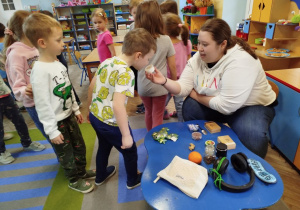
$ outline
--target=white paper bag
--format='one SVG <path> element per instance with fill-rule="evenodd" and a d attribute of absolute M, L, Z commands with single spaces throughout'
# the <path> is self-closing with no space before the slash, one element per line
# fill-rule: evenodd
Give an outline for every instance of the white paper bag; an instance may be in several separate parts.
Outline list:
<path fill-rule="evenodd" d="M 156 183 L 159 178 L 163 178 L 177 187 L 183 192 L 189 196 L 193 198 L 198 198 L 203 189 L 208 181 L 208 174 L 207 169 L 197 164 L 185 159 L 175 156 L 171 162 L 166 168 L 162 170 L 157 174 L 158 178 L 153 182 Z"/>

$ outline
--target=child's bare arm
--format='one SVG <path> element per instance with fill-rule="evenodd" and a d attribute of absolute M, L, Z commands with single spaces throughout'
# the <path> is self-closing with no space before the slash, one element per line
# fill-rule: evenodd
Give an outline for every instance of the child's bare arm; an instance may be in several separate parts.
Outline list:
<path fill-rule="evenodd" d="M 121 148 L 123 149 L 130 148 L 132 147 L 133 141 L 132 137 L 130 133 L 128 122 L 128 119 L 125 104 L 126 96 L 123 94 L 116 92 L 115 91 L 113 98 L 114 103 L 113 104 L 113 109 L 117 123 L 120 129 L 122 136 L 122 144 Z"/>
<path fill-rule="evenodd" d="M 115 49 L 113 44 L 108 44 L 110 45 L 107 45 L 110 51 L 111 55 L 111 57 L 112 57 L 116 56 Z"/>
<path fill-rule="evenodd" d="M 171 79 L 176 81 L 177 79 L 177 72 L 175 60 L 175 55 L 169 57 L 168 56 L 167 61 L 170 71 L 171 75 Z"/>

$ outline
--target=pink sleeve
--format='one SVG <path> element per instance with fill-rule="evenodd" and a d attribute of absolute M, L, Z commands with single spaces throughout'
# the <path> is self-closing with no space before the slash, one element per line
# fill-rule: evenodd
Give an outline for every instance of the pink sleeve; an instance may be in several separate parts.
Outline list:
<path fill-rule="evenodd" d="M 105 36 L 103 38 L 103 40 L 107 46 L 108 45 L 113 44 L 113 39 L 111 34 L 109 33 L 105 34 Z"/>
<path fill-rule="evenodd" d="M 10 85 L 13 91 L 15 96 L 18 101 L 23 101 L 24 98 L 27 97 L 25 93 L 25 90 L 28 84 L 26 77 L 26 71 L 25 73 L 23 67 L 19 65 L 13 64 L 7 70 Z"/>
<path fill-rule="evenodd" d="M 187 55 L 190 55 L 192 51 L 192 45 L 190 40 L 188 40 L 187 47 Z"/>

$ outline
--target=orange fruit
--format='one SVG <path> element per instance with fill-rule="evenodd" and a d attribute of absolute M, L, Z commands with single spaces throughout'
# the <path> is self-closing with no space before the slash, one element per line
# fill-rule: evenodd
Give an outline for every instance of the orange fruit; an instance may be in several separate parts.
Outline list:
<path fill-rule="evenodd" d="M 202 160 L 202 157 L 200 153 L 196 151 L 192 151 L 189 155 L 188 158 L 189 160 L 197 164 L 200 164 Z"/>

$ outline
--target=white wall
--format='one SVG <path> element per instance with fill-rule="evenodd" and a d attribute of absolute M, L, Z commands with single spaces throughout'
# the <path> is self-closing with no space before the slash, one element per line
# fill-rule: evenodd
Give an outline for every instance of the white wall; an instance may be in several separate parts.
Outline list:
<path fill-rule="evenodd" d="M 236 27 L 237 23 L 244 22 L 241 20 L 245 19 L 246 10 L 247 0 L 223 0 L 223 8 L 222 19 L 226 21 L 229 25 L 231 29 L 232 33 L 232 35 L 235 35 L 236 31 Z"/>
<path fill-rule="evenodd" d="M 5 11 L 3 9 L 2 3 L 0 6 L 0 22 L 4 24 L 5 26 L 6 24 L 9 19 L 13 14 L 15 11 L 15 10 L 11 10 Z M 21 0 L 13 0 L 15 7 L 16 10 L 22 10 L 20 9 L 24 9 L 23 8 Z"/>

